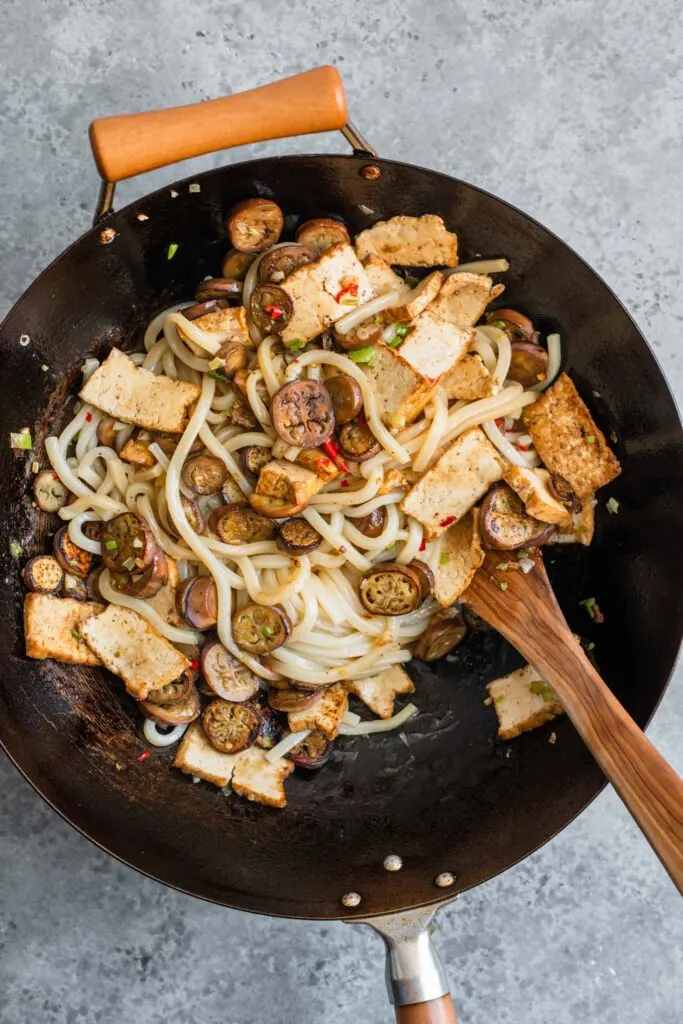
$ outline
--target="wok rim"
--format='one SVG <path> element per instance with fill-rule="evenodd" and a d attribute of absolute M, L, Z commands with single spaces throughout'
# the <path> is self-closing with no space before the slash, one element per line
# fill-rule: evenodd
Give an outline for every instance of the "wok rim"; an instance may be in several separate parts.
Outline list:
<path fill-rule="evenodd" d="M 558 827 L 529 850 L 488 876 L 485 880 L 460 887 L 430 899 L 416 902 L 388 912 L 378 911 L 372 914 L 360 908 L 352 914 L 288 914 L 251 907 L 247 908 L 202 894 L 164 879 L 132 862 L 92 836 L 49 798 L 8 749 L 0 721 L 0 746 L 11 763 L 37 794 L 61 819 L 98 849 L 140 875 L 182 894 L 212 904 L 247 913 L 287 920 L 339 920 L 351 923 L 392 914 L 396 915 L 431 906 L 436 907 L 453 901 L 456 897 L 500 876 L 539 851 L 577 819 L 607 787 L 609 781 L 603 776 L 593 794 Z M 173 190 L 212 178 L 234 168 L 244 169 L 254 163 L 291 164 L 306 160 L 341 161 L 368 164 L 368 155 L 329 153 L 297 153 L 267 157 L 258 157 L 223 165 L 173 181 L 139 197 L 119 209 L 112 209 L 87 230 L 78 236 L 35 277 L 12 305 L 0 324 L 0 333 L 22 303 L 27 300 L 33 287 L 59 263 L 66 260 L 79 244 L 109 225 L 112 220 L 130 215 L 142 203 L 152 202 Z M 677 432 L 683 441 L 683 424 L 680 408 L 660 361 L 632 314 L 610 286 L 593 266 L 552 230 L 516 205 L 480 186 L 440 171 L 417 164 L 373 156 L 371 162 L 381 167 L 405 168 L 442 178 L 448 188 L 460 186 L 503 205 L 538 228 L 581 263 L 605 290 L 609 298 L 629 320 L 640 341 L 651 358 L 677 420 Z M 643 726 L 643 732 L 649 727 L 664 698 L 680 660 L 683 643 L 683 615 L 677 623 L 676 652 L 652 709 Z"/>

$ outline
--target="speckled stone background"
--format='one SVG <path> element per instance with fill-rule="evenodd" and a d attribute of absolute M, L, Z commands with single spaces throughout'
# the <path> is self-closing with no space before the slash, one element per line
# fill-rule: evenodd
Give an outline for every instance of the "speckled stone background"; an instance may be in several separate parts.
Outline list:
<path fill-rule="evenodd" d="M 681 315 L 683 34 L 675 1 L 519 0 L 466 2 L 410 0 L 370 5 L 359 0 L 277 2 L 220 0 L 2 0 L 0 102 L 1 309 L 6 310 L 40 269 L 88 226 L 98 184 L 86 142 L 87 123 L 96 115 L 188 102 L 229 93 L 320 63 L 335 62 L 345 77 L 352 115 L 382 154 L 433 166 L 482 185 L 530 212 L 574 246 L 613 286 L 642 325 L 680 399 L 683 394 Z M 256 918 L 202 904 L 140 877 L 98 851 L 59 820 L 4 760 L 0 760 L 0 1024 L 255 1024 L 270 1019 L 282 1024 L 373 1024 L 391 1018 L 384 994 L 380 942 L 366 929 Z M 437 939 L 451 979 L 461 1024 L 679 1024 L 683 1018 L 683 928 L 680 899 L 614 794 L 608 790 L 570 828 L 534 857 L 442 912 Z M 683 677 L 678 672 L 649 733 L 679 771 L 683 768 Z M 342 139 L 323 137 L 270 144 L 269 152 L 343 150 Z M 122 187 L 119 203 L 182 174 L 169 169 Z M 195 161 L 196 168 L 249 155 L 241 152 Z"/>

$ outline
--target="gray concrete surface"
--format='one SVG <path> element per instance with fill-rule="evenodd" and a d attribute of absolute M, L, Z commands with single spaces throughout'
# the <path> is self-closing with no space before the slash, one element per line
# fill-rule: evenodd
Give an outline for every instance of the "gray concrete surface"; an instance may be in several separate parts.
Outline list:
<path fill-rule="evenodd" d="M 226 93 L 324 62 L 336 62 L 345 76 L 353 117 L 383 154 L 454 172 L 520 205 L 565 238 L 606 277 L 642 325 L 681 400 L 683 396 L 681 265 L 683 226 L 681 119 L 683 47 L 678 3 L 661 0 L 645 5 L 629 0 L 506 0 L 360 3 L 181 0 L 3 0 L 0 11 L 3 50 L 0 83 L 0 232 L 3 238 L 0 307 L 4 311 L 43 266 L 88 225 L 97 183 L 86 143 L 86 125 L 93 115 L 187 102 Z M 137 876 L 92 847 L 58 819 L 6 762 L 0 761 L 0 1023 L 5 1024 L 157 1024 L 354 1023 L 387 1021 L 378 942 L 363 929 L 262 919 L 203 905 Z M 613 793 L 606 791 L 576 823 L 534 857 L 441 913 L 438 941 L 448 967 L 462 1024 L 632 1024 L 679 1024 L 683 1018 L 683 928 L 679 898 Z M 680 670 L 652 726 L 651 737 L 679 770 L 683 769 L 683 679 Z M 343 149 L 340 139 L 319 138 L 271 144 L 269 152 Z M 120 201 L 181 175 L 170 170 L 125 185 Z"/>

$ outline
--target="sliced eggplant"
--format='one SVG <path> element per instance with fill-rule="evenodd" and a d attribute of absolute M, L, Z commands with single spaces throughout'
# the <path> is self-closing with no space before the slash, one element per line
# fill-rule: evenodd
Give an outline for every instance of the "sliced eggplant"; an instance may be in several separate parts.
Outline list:
<path fill-rule="evenodd" d="M 153 533 L 145 520 L 140 516 L 130 511 L 119 515 L 103 524 L 101 532 L 102 558 L 105 567 L 116 572 L 143 572 L 153 564 L 157 548 Z"/>
<path fill-rule="evenodd" d="M 295 380 L 286 384 L 276 392 L 272 399 L 271 412 L 274 427 L 279 437 L 288 444 L 298 447 L 309 448 L 318 446 L 328 441 L 333 435 L 335 423 L 332 401 L 329 393 L 324 385 L 314 380 Z"/>
<path fill-rule="evenodd" d="M 291 296 L 276 284 L 258 285 L 253 291 L 249 300 L 249 314 L 254 324 L 261 330 L 269 334 L 281 332 L 291 320 L 294 308 Z"/>
<path fill-rule="evenodd" d="M 262 252 L 277 243 L 283 228 L 284 220 L 283 212 L 274 201 L 264 198 L 253 198 L 237 203 L 229 212 L 226 222 L 226 227 L 232 246 L 241 253 L 257 253 Z"/>
<path fill-rule="evenodd" d="M 268 693 L 268 702 L 269 706 L 280 712 L 288 713 L 307 709 L 320 700 L 324 693 L 324 688 L 319 688 L 315 690 L 307 690 L 288 686 L 284 688 L 270 689 Z"/>
<path fill-rule="evenodd" d="M 252 543 L 271 540 L 275 537 L 275 527 L 272 521 L 255 510 L 247 503 L 232 503 L 228 505 L 223 505 L 214 510 L 209 517 L 209 527 L 223 543 L 235 545 L 245 543 Z"/>
<path fill-rule="evenodd" d="M 247 400 L 237 396 L 230 409 L 230 415 L 232 423 L 242 427 L 246 430 L 251 430 L 259 427 L 259 422 L 257 418 L 254 414 Z"/>
<path fill-rule="evenodd" d="M 176 610 L 180 617 L 192 627 L 201 630 L 212 628 L 216 625 L 218 606 L 216 586 L 212 578 L 207 576 L 189 577 L 181 583 L 176 592 Z"/>
<path fill-rule="evenodd" d="M 366 571 L 361 578 L 359 586 L 360 599 L 367 611 L 372 614 L 394 616 L 412 612 L 422 600 L 422 586 L 419 574 L 409 567 L 395 563 L 383 563 Z"/>
<path fill-rule="evenodd" d="M 249 445 L 241 450 L 240 459 L 244 472 L 253 478 L 257 478 L 264 465 L 271 461 L 273 457 L 271 448 L 263 445 Z"/>
<path fill-rule="evenodd" d="M 53 555 L 39 555 L 30 559 L 23 570 L 23 580 L 26 587 L 32 592 L 44 594 L 51 594 L 59 591 L 65 580 L 65 571 Z"/>
<path fill-rule="evenodd" d="M 515 310 L 507 308 L 502 308 L 490 312 L 487 317 L 487 324 L 494 326 L 499 326 L 508 333 L 511 341 L 533 341 L 536 336 L 534 325 L 529 318 Z"/>
<path fill-rule="evenodd" d="M 313 770 L 321 768 L 326 764 L 332 753 L 333 745 L 319 730 L 312 730 L 309 735 L 287 753 L 286 757 L 292 761 L 297 767 L 309 770 Z"/>
<path fill-rule="evenodd" d="M 90 572 L 86 580 L 86 585 L 88 592 L 89 600 L 94 601 L 102 602 L 104 599 L 99 588 L 99 581 L 104 568 L 100 567 Z"/>
<path fill-rule="evenodd" d="M 56 532 L 53 542 L 53 555 L 65 573 L 82 578 L 86 578 L 94 566 L 95 556 L 75 544 L 68 535 L 68 527 L 64 526 Z"/>
<path fill-rule="evenodd" d="M 293 517 L 283 521 L 279 524 L 276 539 L 276 543 L 279 549 L 286 553 L 297 556 L 308 554 L 317 548 L 321 543 L 323 538 L 306 520 L 300 517 Z"/>
<path fill-rule="evenodd" d="M 325 385 L 331 398 L 334 412 L 335 421 L 337 425 L 343 425 L 356 419 L 363 409 L 363 398 L 359 384 L 347 374 L 340 373 L 328 378 Z"/>
<path fill-rule="evenodd" d="M 64 577 L 62 588 L 62 597 L 69 598 L 76 600 L 85 601 L 91 600 L 87 584 L 87 580 L 67 573 Z"/>
<path fill-rule="evenodd" d="M 259 680 L 249 668 L 236 658 L 217 640 L 211 640 L 203 648 L 201 654 L 201 667 L 205 682 L 214 695 L 228 701 L 239 703 L 251 700 L 259 691 Z"/>
<path fill-rule="evenodd" d="M 218 351 L 218 357 L 224 362 L 221 371 L 226 377 L 232 377 L 240 371 L 245 369 L 249 363 L 250 353 L 246 346 L 237 339 L 231 339 L 224 343 Z"/>
<path fill-rule="evenodd" d="M 98 442 L 100 445 L 113 448 L 115 445 L 117 430 L 115 427 L 116 418 L 109 416 L 102 418 L 98 424 L 96 433 Z"/>
<path fill-rule="evenodd" d="M 432 618 L 427 628 L 418 639 L 413 650 L 414 657 L 426 662 L 433 662 L 444 656 L 461 643 L 467 635 L 468 629 L 460 609 L 454 605 L 436 613 Z"/>
<path fill-rule="evenodd" d="M 548 370 L 549 358 L 547 350 L 540 345 L 529 342 L 513 342 L 511 346 L 511 360 L 508 372 L 507 379 L 521 384 L 525 387 L 530 387 L 546 379 Z"/>
<path fill-rule="evenodd" d="M 282 245 L 266 253 L 261 257 L 257 272 L 257 280 L 259 284 L 281 284 L 293 271 L 315 259 L 317 254 L 313 248 L 307 245 L 293 243 L 288 245 Z"/>
<path fill-rule="evenodd" d="M 221 268 L 222 276 L 230 279 L 243 281 L 255 257 L 249 253 L 243 253 L 233 248 L 227 252 L 223 259 Z"/>
<path fill-rule="evenodd" d="M 577 514 L 581 512 L 582 508 L 582 503 L 567 480 L 559 474 L 552 474 L 548 482 L 549 488 L 554 497 L 568 509 L 572 514 Z"/>
<path fill-rule="evenodd" d="M 351 461 L 362 462 L 369 460 L 381 451 L 381 446 L 367 425 L 358 420 L 343 425 L 339 434 L 339 445 L 343 455 Z"/>
<path fill-rule="evenodd" d="M 234 504 L 232 503 L 242 504 L 245 500 L 245 496 L 240 488 L 230 476 L 221 488 L 221 496 L 225 504 Z"/>
<path fill-rule="evenodd" d="M 198 504 L 195 500 L 181 496 L 181 504 L 191 528 L 194 532 L 200 535 L 204 533 L 206 529 L 206 522 Z"/>
<path fill-rule="evenodd" d="M 350 235 L 344 224 L 332 218 L 315 218 L 305 222 L 297 229 L 295 237 L 297 242 L 310 247 L 319 255 L 336 244 L 343 243 L 350 244 Z"/>
<path fill-rule="evenodd" d="M 180 678 L 150 691 L 147 699 L 153 704 L 160 705 L 167 705 L 180 703 L 188 699 L 192 692 L 194 684 L 194 674 L 191 669 L 187 669 Z"/>
<path fill-rule="evenodd" d="M 183 466 L 181 473 L 182 480 L 186 487 L 199 495 L 208 495 L 219 492 L 228 475 L 228 469 L 222 460 L 212 455 L 197 455 L 187 460 Z"/>
<path fill-rule="evenodd" d="M 203 303 L 210 300 L 241 301 L 243 289 L 243 282 L 238 280 L 227 277 L 220 278 L 212 278 L 202 281 L 198 286 L 195 295 L 197 302 Z"/>
<path fill-rule="evenodd" d="M 279 742 L 283 735 L 287 725 L 287 720 L 285 715 L 274 710 L 267 704 L 263 705 L 258 700 L 257 704 L 261 718 L 261 728 L 258 736 L 255 742 L 257 746 L 267 750 L 272 749 Z"/>
<path fill-rule="evenodd" d="M 370 538 L 375 538 L 381 535 L 385 527 L 387 515 L 386 506 L 381 506 L 362 517 L 350 519 L 351 522 L 361 533 Z"/>
<path fill-rule="evenodd" d="M 413 559 L 408 565 L 418 576 L 420 580 L 421 592 L 421 598 L 426 598 L 433 594 L 435 586 L 435 576 L 428 564 L 421 560 L 417 559 Z"/>
<path fill-rule="evenodd" d="M 489 548 L 505 550 L 512 550 L 527 546 L 537 546 L 546 542 L 555 529 L 555 526 L 544 523 L 528 515 L 520 498 L 508 485 L 501 483 L 493 486 L 481 505 L 479 517 L 479 525 L 484 545 Z"/>
<path fill-rule="evenodd" d="M 147 717 L 160 724 L 172 726 L 188 724 L 200 717 L 201 707 L 199 696 L 193 685 L 187 696 L 172 703 L 159 704 L 149 700 L 142 701 L 140 705 Z"/>
<path fill-rule="evenodd" d="M 147 599 L 155 596 L 168 581 L 168 563 L 162 550 L 157 546 L 151 567 L 141 572 L 111 572 L 110 581 L 113 588 L 122 594 L 140 599 Z"/>
<path fill-rule="evenodd" d="M 232 628 L 235 641 L 240 648 L 252 654 L 268 654 L 284 644 L 291 634 L 291 623 L 284 609 L 278 606 L 266 606 L 251 602 L 235 612 L 232 618 Z"/>
<path fill-rule="evenodd" d="M 266 495 L 262 495 L 255 493 L 249 495 L 250 503 L 254 509 L 263 515 L 271 519 L 283 519 L 297 515 L 302 512 L 309 501 L 294 502 L 281 499 Z"/>
<path fill-rule="evenodd" d="M 103 524 L 102 520 L 89 520 L 83 522 L 81 529 L 84 536 L 90 540 L 99 543 L 101 542 L 101 535 Z"/>
<path fill-rule="evenodd" d="M 246 749 L 255 742 L 261 727 L 261 717 L 258 711 L 253 705 L 219 700 L 215 700 L 203 711 L 202 722 L 204 733 L 212 746 L 223 753 L 234 754 Z"/>
<path fill-rule="evenodd" d="M 46 469 L 39 472 L 34 479 L 33 489 L 36 502 L 41 511 L 49 513 L 56 513 L 67 503 L 69 492 L 54 470 Z"/>
<path fill-rule="evenodd" d="M 368 321 L 342 335 L 335 334 L 335 341 L 342 348 L 348 351 L 364 348 L 371 346 L 380 340 L 386 325 L 381 321 Z"/>
<path fill-rule="evenodd" d="M 226 299 L 220 298 L 214 298 L 198 302 L 181 310 L 181 314 L 188 320 L 193 321 L 222 309 L 228 308 L 229 304 Z"/>

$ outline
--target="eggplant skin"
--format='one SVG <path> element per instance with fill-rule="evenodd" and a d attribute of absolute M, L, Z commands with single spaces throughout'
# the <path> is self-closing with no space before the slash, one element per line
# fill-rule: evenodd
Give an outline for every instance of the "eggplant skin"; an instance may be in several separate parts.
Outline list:
<path fill-rule="evenodd" d="M 513 550 L 523 547 L 538 546 L 546 542 L 555 530 L 555 526 L 537 520 L 526 513 L 521 499 L 507 484 L 499 483 L 492 487 L 482 504 L 479 517 L 479 525 L 484 545 L 490 549 Z"/>

